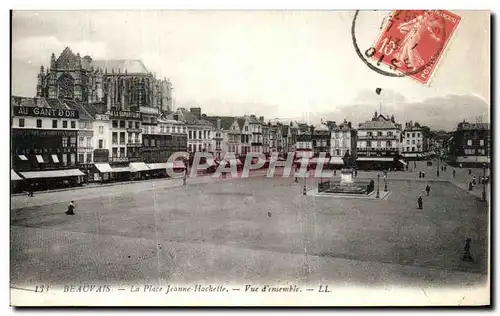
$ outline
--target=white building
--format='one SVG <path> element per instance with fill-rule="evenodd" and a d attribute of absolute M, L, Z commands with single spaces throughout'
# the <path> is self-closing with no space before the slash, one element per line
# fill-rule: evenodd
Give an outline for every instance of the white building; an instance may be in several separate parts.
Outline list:
<path fill-rule="evenodd" d="M 428 140 L 425 134 L 425 129 L 417 123 L 411 121 L 406 123 L 405 122 L 405 127 L 402 133 L 401 153 L 403 157 L 408 158 L 422 158 L 427 155 L 428 147 Z"/>
<path fill-rule="evenodd" d="M 210 121 L 203 119 L 207 116 L 201 114 L 201 108 L 190 108 L 189 111 L 184 108 L 178 108 L 176 111 L 167 116 L 167 119 L 182 121 L 187 126 L 187 148 L 188 152 L 193 153 L 198 151 L 213 152 L 215 147 L 214 135 L 215 127 Z"/>

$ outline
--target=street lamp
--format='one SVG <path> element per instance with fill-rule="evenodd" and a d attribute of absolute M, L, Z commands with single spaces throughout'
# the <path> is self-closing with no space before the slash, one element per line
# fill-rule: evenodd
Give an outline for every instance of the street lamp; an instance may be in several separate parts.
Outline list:
<path fill-rule="evenodd" d="M 379 190 L 379 186 L 380 174 L 377 174 L 377 189 L 376 198 L 380 198 Z"/>
<path fill-rule="evenodd" d="M 440 152 L 438 151 L 437 166 L 437 177 L 438 177 L 440 176 L 439 171 L 439 166 L 440 156 Z"/>
<path fill-rule="evenodd" d="M 483 188 L 482 197 L 482 201 L 486 201 L 486 164 L 483 164 Z"/>

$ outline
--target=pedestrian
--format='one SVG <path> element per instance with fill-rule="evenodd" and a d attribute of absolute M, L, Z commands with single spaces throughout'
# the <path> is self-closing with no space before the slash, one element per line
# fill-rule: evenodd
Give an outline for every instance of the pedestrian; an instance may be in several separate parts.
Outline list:
<path fill-rule="evenodd" d="M 446 164 L 444 167 L 444 171 L 446 172 L 447 168 Z"/>
<path fill-rule="evenodd" d="M 472 181 L 474 186 L 475 186 L 477 182 L 476 183 L 476 178 L 477 177 L 473 176 L 473 180 Z"/>
<path fill-rule="evenodd" d="M 422 178 L 422 173 L 423 172 L 419 171 L 419 178 Z"/>
<path fill-rule="evenodd" d="M 357 169 L 355 169 L 355 177 L 357 177 L 358 173 Z"/>
<path fill-rule="evenodd" d="M 428 197 L 430 193 L 430 189 L 431 190 L 429 185 L 427 185 L 425 190 L 426 190 L 427 195 Z"/>
<path fill-rule="evenodd" d="M 422 177 L 425 178 L 425 172 L 422 172 Z"/>
<path fill-rule="evenodd" d="M 418 203 L 418 207 L 419 209 L 423 209 L 423 200 L 421 195 L 420 195 L 417 201 Z"/>
<path fill-rule="evenodd" d="M 469 169 L 468 174 L 471 175 L 471 171 L 472 173 L 471 169 Z"/>
<path fill-rule="evenodd" d="M 66 212 L 67 215 L 75 215 L 74 210 L 75 206 L 74 205 L 74 201 L 71 201 Z"/>
<path fill-rule="evenodd" d="M 34 196 L 33 192 L 34 190 L 34 186 L 32 182 L 28 187 L 28 197 L 32 197 Z"/>
<path fill-rule="evenodd" d="M 457 170 L 453 169 L 453 176 L 455 179 L 456 175 L 456 171 Z"/>
<path fill-rule="evenodd" d="M 470 249 L 471 245 L 471 238 L 467 238 L 465 244 L 464 248 L 464 252 L 462 258 L 463 261 L 473 262 L 473 260 Z"/>
<path fill-rule="evenodd" d="M 470 180 L 469 184 L 468 188 L 469 186 L 469 191 L 472 191 L 473 189 L 473 184 Z"/>

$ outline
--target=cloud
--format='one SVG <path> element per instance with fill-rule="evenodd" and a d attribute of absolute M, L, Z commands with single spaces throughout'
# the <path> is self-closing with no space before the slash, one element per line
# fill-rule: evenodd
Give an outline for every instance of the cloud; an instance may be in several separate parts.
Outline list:
<path fill-rule="evenodd" d="M 29 64 L 49 66 L 51 53 L 55 53 L 57 58 L 65 47 L 70 47 L 75 54 L 79 53 L 83 56 L 87 54 L 91 55 L 94 58 L 106 58 L 107 54 L 107 45 L 103 42 L 78 41 L 76 42 L 63 42 L 54 36 L 38 36 L 34 37 L 21 38 L 13 42 L 12 49 L 12 57 L 15 61 L 28 63 Z"/>

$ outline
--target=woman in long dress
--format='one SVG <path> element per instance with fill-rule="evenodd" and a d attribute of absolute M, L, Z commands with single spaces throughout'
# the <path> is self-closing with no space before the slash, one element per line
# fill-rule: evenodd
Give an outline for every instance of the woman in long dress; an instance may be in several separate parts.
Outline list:
<path fill-rule="evenodd" d="M 441 27 L 441 24 L 427 11 L 425 11 L 424 15 L 419 15 L 412 20 L 408 22 L 400 24 L 398 28 L 401 33 L 406 34 L 394 55 L 399 65 L 404 65 L 415 70 L 424 65 L 424 61 L 418 51 L 417 46 L 424 32 L 428 31 L 433 39 L 438 42 L 440 40 L 433 31 L 433 27 Z"/>

